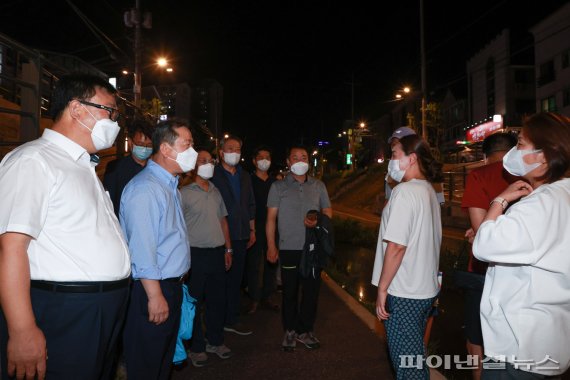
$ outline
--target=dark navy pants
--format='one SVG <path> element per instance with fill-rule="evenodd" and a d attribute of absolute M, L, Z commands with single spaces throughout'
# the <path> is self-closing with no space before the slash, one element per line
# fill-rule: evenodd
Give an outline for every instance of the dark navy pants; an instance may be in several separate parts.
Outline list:
<path fill-rule="evenodd" d="M 46 290 L 31 288 L 31 301 L 37 325 L 43 332 L 46 339 L 48 358 L 46 379 L 68 380 L 85 379 L 114 379 L 112 369 L 116 354 L 116 346 L 124 319 L 129 291 L 128 285 L 123 288 L 106 292 L 90 293 L 63 293 Z M 7 327 L 4 314 L 0 312 L 0 334 L 1 344 L 0 349 L 1 357 L 2 379 L 8 379 L 6 368 Z"/>
<path fill-rule="evenodd" d="M 123 336 L 124 352 L 128 378 L 138 380 L 144 379 L 155 380 L 167 380 L 170 376 L 180 322 L 182 298 L 182 283 L 176 282 L 160 281 L 161 289 L 169 307 L 169 318 L 163 323 L 158 325 L 149 321 L 148 308 L 148 298 L 141 281 L 134 281 L 132 287 Z"/>
<path fill-rule="evenodd" d="M 205 248 L 191 247 L 192 257 L 192 268 L 187 282 L 190 295 L 197 300 L 196 313 L 194 318 L 192 339 L 190 348 L 192 352 L 205 352 L 205 339 L 207 339 L 209 344 L 216 346 L 222 345 L 224 341 L 224 321 L 226 301 L 225 283 L 226 281 L 224 251 L 224 247 L 212 248 Z M 204 339 L 204 333 L 202 327 L 201 311 L 205 305 L 205 319 L 206 333 Z"/>
<path fill-rule="evenodd" d="M 230 270 L 226 272 L 226 300 L 225 323 L 226 326 L 233 326 L 238 322 L 241 302 L 241 287 L 246 261 L 246 252 L 247 240 L 232 240 L 232 247 L 233 251 L 232 264 Z"/>

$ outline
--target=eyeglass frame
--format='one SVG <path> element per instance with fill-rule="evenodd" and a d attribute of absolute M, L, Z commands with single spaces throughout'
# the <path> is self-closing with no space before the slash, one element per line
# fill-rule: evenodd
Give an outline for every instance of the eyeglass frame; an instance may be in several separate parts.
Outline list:
<path fill-rule="evenodd" d="M 97 108 L 102 109 L 108 112 L 109 112 L 109 119 L 114 122 L 118 121 L 121 116 L 122 118 L 122 116 L 118 109 L 117 109 L 99 104 L 79 99 L 77 99 L 79 103 Z M 112 117 L 114 112 L 118 115 L 114 118 Z"/>

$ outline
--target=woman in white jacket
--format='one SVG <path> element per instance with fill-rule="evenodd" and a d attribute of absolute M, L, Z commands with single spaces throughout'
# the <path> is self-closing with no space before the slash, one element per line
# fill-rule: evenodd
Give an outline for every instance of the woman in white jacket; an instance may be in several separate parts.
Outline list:
<path fill-rule="evenodd" d="M 568 117 L 553 113 L 539 113 L 526 119 L 519 135 L 518 145 L 508 152 L 503 159 L 503 165 L 508 172 L 525 179 L 514 183 L 492 201 L 488 212 L 476 235 L 473 246 L 474 257 L 489 262 L 481 304 L 481 319 L 487 365 L 483 365 L 483 379 L 539 379 L 564 373 L 570 365 L 570 181 L 567 177 L 570 166 L 570 121 Z M 519 201 L 507 209 L 508 205 L 519 199 Z"/>

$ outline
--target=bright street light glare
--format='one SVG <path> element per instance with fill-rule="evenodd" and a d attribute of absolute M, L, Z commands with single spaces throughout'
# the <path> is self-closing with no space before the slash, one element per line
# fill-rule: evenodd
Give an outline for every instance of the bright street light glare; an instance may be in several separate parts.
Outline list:
<path fill-rule="evenodd" d="M 166 58 L 160 57 L 157 61 L 158 66 L 163 67 L 165 67 L 168 63 Z"/>
<path fill-rule="evenodd" d="M 403 90 L 405 93 L 409 93 L 410 92 L 410 88 L 408 87 L 404 87 Z"/>

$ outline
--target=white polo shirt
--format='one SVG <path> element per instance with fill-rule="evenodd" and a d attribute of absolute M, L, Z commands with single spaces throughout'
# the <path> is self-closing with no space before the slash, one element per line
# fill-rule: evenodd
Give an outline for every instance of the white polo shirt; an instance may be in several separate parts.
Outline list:
<path fill-rule="evenodd" d="M 416 299 L 426 299 L 436 296 L 439 290 L 439 284 L 437 280 L 442 232 L 440 206 L 432 185 L 426 180 L 413 179 L 407 182 L 403 182 L 393 189 L 389 202 L 383 210 L 373 272 L 372 285 L 378 286 L 383 265 L 385 252 L 389 241 L 406 246 L 406 250 L 401 264 L 388 289 L 388 293 L 397 297 Z"/>
<path fill-rule="evenodd" d="M 111 281 L 127 278 L 130 273 L 130 261 L 127 245 L 124 239 L 110 199 L 97 176 L 89 155 L 82 147 L 58 132 L 46 128 L 41 138 L 25 144 L 6 155 L 0 164 L 0 234 L 7 232 L 23 233 L 32 237 L 28 250 L 31 280 L 68 281 Z"/>

